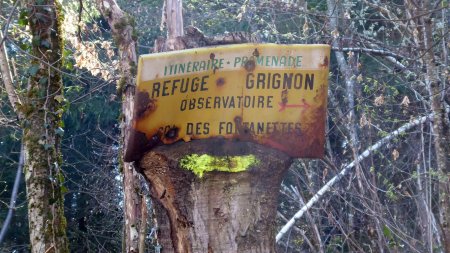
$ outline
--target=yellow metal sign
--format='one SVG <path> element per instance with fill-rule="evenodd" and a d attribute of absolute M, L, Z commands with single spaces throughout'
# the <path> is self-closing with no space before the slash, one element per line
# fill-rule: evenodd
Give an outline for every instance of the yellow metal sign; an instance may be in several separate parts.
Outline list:
<path fill-rule="evenodd" d="M 255 142 L 281 150 L 294 157 L 323 157 L 324 136 L 330 47 L 326 45 L 286 45 L 264 44 L 241 44 L 235 45 L 194 49 L 141 56 L 139 62 L 135 109 L 131 134 L 127 141 L 126 160 L 134 160 L 139 152 L 158 144 L 170 144 L 179 140 L 189 141 L 193 139 L 201 139 L 217 137 Z"/>

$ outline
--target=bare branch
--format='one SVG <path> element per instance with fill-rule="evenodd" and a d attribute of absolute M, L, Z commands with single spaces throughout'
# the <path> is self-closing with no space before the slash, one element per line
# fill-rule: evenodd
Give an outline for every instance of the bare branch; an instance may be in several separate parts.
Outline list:
<path fill-rule="evenodd" d="M 410 59 L 408 58 L 400 55 L 393 52 L 382 49 L 363 48 L 359 47 L 351 47 L 345 48 L 333 47 L 332 50 L 338 51 L 342 51 L 346 52 L 348 51 L 359 52 L 363 52 L 372 54 L 376 55 L 387 56 L 393 57 L 399 59 Z"/>
<path fill-rule="evenodd" d="M 414 127 L 425 122 L 434 116 L 432 114 L 427 115 L 412 121 L 402 126 L 377 142 L 373 145 L 368 148 L 362 153 L 357 157 L 357 159 L 348 164 L 342 169 L 340 173 L 335 176 L 324 185 L 296 214 L 286 223 L 278 233 L 276 237 L 276 242 L 279 242 L 282 237 L 288 232 L 298 219 L 300 219 L 306 211 L 307 211 L 322 198 L 324 194 L 328 192 L 334 184 L 340 181 L 343 177 L 347 175 L 350 170 L 357 164 L 387 143 L 394 138 Z"/>
<path fill-rule="evenodd" d="M 8 58 L 6 47 L 4 44 L 0 47 L 0 70 L 8 97 L 9 100 L 14 111 L 19 117 L 19 118 L 23 118 L 23 116 L 19 110 L 18 111 L 17 105 L 20 105 L 21 103 L 19 96 L 16 93 L 13 83 L 13 79 L 12 74 L 9 63 Z M 0 39 L 3 40 L 3 34 L 0 30 Z"/>

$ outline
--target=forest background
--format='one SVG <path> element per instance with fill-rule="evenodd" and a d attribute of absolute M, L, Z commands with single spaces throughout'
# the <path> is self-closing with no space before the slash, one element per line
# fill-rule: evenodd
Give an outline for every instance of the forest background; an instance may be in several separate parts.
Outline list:
<path fill-rule="evenodd" d="M 332 45 L 329 86 L 326 153 L 323 160 L 296 159 L 282 183 L 277 214 L 278 247 L 282 252 L 444 252 L 450 244 L 449 212 L 450 126 L 449 50 L 450 46 L 448 1 L 428 0 L 387 1 L 379 0 L 352 1 L 348 0 L 278 1 L 251 0 L 211 1 L 184 0 L 183 5 L 184 24 L 199 28 L 207 36 L 245 31 L 265 42 L 284 44 L 324 43 Z M 121 100 L 123 93 L 117 44 L 121 38 L 112 36 L 110 27 L 92 0 L 64 1 L 60 3 L 64 14 L 62 29 L 64 42 L 61 65 L 58 69 L 63 82 L 63 91 L 53 97 L 60 107 L 53 113 L 62 117 L 62 122 L 55 127 L 55 136 L 60 139 L 62 152 L 60 190 L 63 195 L 70 252 L 120 252 L 123 247 L 124 222 L 123 177 L 120 158 Z M 30 81 L 39 71 L 33 60 L 35 41 L 32 37 L 26 1 L 0 0 L 1 43 L 6 52 L 15 91 L 18 97 L 27 97 Z M 4 224 L 11 205 L 10 201 L 18 168 L 23 132 L 26 127 L 15 109 L 6 86 L 6 74 L 2 72 L 0 111 L 0 224 Z M 162 13 L 163 1 L 120 1 L 118 4 L 133 22 L 138 55 L 152 53 L 155 40 L 167 32 Z M 14 215 L 4 238 L 0 238 L 0 252 L 28 252 L 30 245 L 25 184 L 22 177 L 14 208 Z M 157 252 L 154 221 L 150 215 L 146 220 L 145 247 L 151 252 Z M 280 230 L 296 213 L 297 221 L 287 230 Z M 309 200 L 312 206 L 305 212 L 298 212 Z M 148 186 L 141 180 L 142 191 L 147 195 Z M 152 205 L 147 197 L 146 204 L 151 214 Z M 52 149 L 44 141 L 41 148 Z"/>

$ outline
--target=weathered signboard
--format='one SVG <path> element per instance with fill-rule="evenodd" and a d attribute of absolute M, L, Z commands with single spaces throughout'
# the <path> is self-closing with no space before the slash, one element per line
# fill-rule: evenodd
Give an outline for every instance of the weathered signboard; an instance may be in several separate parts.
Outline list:
<path fill-rule="evenodd" d="M 180 140 L 189 141 L 193 139 L 218 138 L 235 139 L 255 142 L 281 150 L 294 157 L 317 158 L 323 155 L 328 79 L 328 71 L 330 47 L 326 45 L 286 45 L 264 44 L 240 44 L 226 46 L 203 48 L 147 55 L 143 56 L 139 59 L 135 108 L 130 137 L 127 141 L 126 160 L 134 160 L 141 152 L 159 144 L 170 144 Z"/>

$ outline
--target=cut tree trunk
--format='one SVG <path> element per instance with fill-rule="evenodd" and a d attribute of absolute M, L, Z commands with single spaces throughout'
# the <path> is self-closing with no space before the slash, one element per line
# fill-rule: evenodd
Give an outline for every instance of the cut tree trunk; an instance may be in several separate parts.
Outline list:
<path fill-rule="evenodd" d="M 151 196 L 156 206 L 156 216 L 158 223 L 158 238 L 164 253 L 173 252 L 179 253 L 202 252 L 227 253 L 238 252 L 242 253 L 253 252 L 269 253 L 275 251 L 275 222 L 277 202 L 281 181 L 291 162 L 290 157 L 283 153 L 257 144 L 241 142 L 220 140 L 200 140 L 187 143 L 178 143 L 171 145 L 158 147 L 144 155 L 139 164 L 142 172 L 151 184 Z M 180 165 L 180 159 L 191 154 L 208 154 L 216 156 L 254 155 L 259 161 L 256 165 L 243 172 L 236 173 L 216 172 L 209 172 L 200 178 L 190 171 L 183 169 Z"/>
<path fill-rule="evenodd" d="M 130 125 L 133 113 L 136 69 L 137 64 L 136 45 L 136 33 L 133 18 L 121 10 L 115 0 L 97 0 L 96 3 L 99 11 L 107 21 L 112 30 L 112 34 L 119 52 L 120 60 L 120 79 L 118 82 L 118 91 L 123 95 L 122 100 L 122 123 L 121 136 L 122 144 L 126 145 L 122 140 L 127 139 L 127 135 L 130 131 L 126 127 Z M 145 250 L 140 247 L 141 238 L 143 231 L 146 231 L 146 216 L 143 216 L 143 210 L 142 206 L 145 199 L 142 193 L 141 184 L 137 173 L 132 164 L 133 163 L 122 162 L 123 177 L 124 199 L 124 219 L 125 217 L 124 227 L 125 234 L 124 236 L 125 252 L 141 252 Z M 122 150 L 126 150 L 125 146 Z"/>

